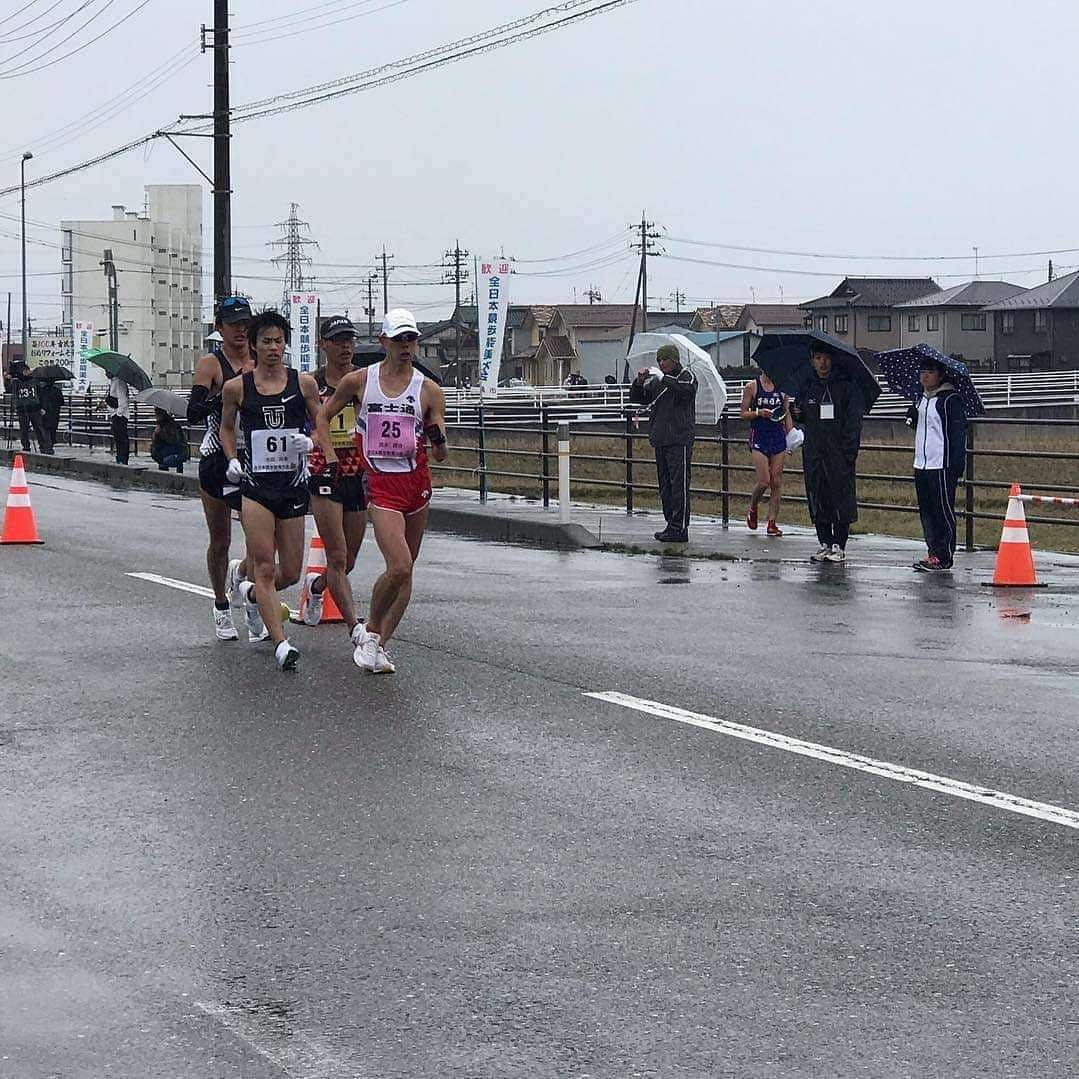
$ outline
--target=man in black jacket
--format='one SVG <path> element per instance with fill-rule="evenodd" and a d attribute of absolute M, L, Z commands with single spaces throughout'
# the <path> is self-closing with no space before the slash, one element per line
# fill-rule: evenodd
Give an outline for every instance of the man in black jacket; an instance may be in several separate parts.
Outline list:
<path fill-rule="evenodd" d="M 666 523 L 665 529 L 654 534 L 660 542 L 687 543 L 690 514 L 691 460 L 695 431 L 695 402 L 698 386 L 695 376 L 681 364 L 679 351 L 674 344 L 660 346 L 656 356 L 657 366 L 639 369 L 629 391 L 629 401 L 646 407 L 650 417 L 650 442 L 654 448 L 662 507 Z"/>
<path fill-rule="evenodd" d="M 813 562 L 843 562 L 850 526 L 858 517 L 855 470 L 865 409 L 862 395 L 845 370 L 834 364 L 832 353 L 825 347 L 815 346 L 810 360 L 815 373 L 805 382 L 796 396 L 796 408 L 804 425 L 803 470 L 810 517 L 815 526 L 820 546 L 811 558 Z"/>

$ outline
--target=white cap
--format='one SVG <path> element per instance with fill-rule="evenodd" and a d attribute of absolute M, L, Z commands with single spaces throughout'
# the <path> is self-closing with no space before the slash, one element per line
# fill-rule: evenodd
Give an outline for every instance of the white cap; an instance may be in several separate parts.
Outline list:
<path fill-rule="evenodd" d="M 392 338 L 402 333 L 409 332 L 419 334 L 419 330 L 414 316 L 411 311 L 403 308 L 396 308 L 388 311 L 384 317 L 382 328 L 382 335 Z"/>
<path fill-rule="evenodd" d="M 801 446 L 804 442 L 805 437 L 804 430 L 794 427 L 786 434 L 786 441 L 788 450 L 792 451 Z"/>

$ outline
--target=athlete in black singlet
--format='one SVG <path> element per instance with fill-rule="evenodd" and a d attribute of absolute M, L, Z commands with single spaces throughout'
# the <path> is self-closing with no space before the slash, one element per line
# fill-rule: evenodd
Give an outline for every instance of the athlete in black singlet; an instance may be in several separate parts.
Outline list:
<path fill-rule="evenodd" d="M 252 315 L 248 300 L 233 296 L 221 301 L 216 312 L 215 326 L 222 339 L 221 346 L 198 360 L 186 416 L 191 425 L 205 423 L 207 429 L 201 445 L 199 467 L 200 494 L 209 533 L 207 568 L 215 599 L 213 609 L 216 637 L 221 640 L 236 640 L 238 636 L 231 614 L 230 594 L 246 567 L 238 559 L 230 563 L 228 557 L 231 538 L 231 511 L 240 509 L 240 497 L 238 487 L 229 483 L 225 475 L 227 462 L 220 443 L 221 391 L 226 382 L 254 366 L 246 331 Z"/>
<path fill-rule="evenodd" d="M 307 457 L 314 444 L 302 429 L 317 418 L 320 402 L 314 378 L 284 366 L 284 351 L 290 335 L 289 323 L 276 311 L 266 311 L 254 318 L 247 329 L 256 358 L 256 369 L 226 383 L 222 393 L 221 443 L 228 460 L 225 477 L 240 486 L 242 498 L 241 514 L 252 577 L 239 586 L 246 607 L 255 608 L 275 646 L 276 661 L 281 670 L 294 670 L 299 653 L 286 639 L 278 590 L 298 582 L 303 557 L 304 517 L 308 508 Z M 238 455 L 237 418 L 244 442 L 242 461 Z"/>

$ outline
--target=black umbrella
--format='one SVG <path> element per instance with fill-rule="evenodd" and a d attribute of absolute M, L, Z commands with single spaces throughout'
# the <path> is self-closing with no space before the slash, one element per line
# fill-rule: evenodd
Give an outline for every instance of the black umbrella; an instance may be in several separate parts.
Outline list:
<path fill-rule="evenodd" d="M 75 380 L 72 372 L 58 365 L 46 365 L 32 369 L 31 376 L 35 380 L 48 382 L 69 381 Z"/>
<path fill-rule="evenodd" d="M 821 331 L 803 330 L 780 330 L 763 335 L 753 357 L 754 362 L 762 369 L 781 391 L 795 396 L 805 382 L 815 374 L 810 361 L 810 354 L 814 347 L 823 346 L 832 354 L 833 364 L 846 372 L 858 388 L 864 400 L 866 413 L 871 409 L 882 391 L 875 376 L 856 349 L 838 338 Z"/>

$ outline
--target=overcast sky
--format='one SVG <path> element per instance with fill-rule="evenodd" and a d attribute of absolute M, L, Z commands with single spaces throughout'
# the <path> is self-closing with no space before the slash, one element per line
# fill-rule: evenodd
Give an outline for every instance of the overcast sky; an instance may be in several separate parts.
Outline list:
<path fill-rule="evenodd" d="M 233 146 L 235 286 L 268 303 L 282 293 L 268 246 L 295 200 L 320 247 L 313 254 L 325 312 L 347 306 L 359 318 L 360 289 L 336 263 L 369 265 L 384 243 L 403 268 L 438 262 L 457 238 L 473 254 L 503 250 L 519 259 L 518 271 L 554 270 L 559 276 L 514 278 L 512 302 L 585 302 L 585 290 L 598 285 L 606 301 L 632 302 L 636 278 L 629 228 L 645 212 L 664 234 L 664 256 L 650 260 L 650 297 L 666 302 L 680 288 L 689 306 L 716 301 L 794 301 L 829 292 L 844 273 L 935 277 L 945 287 L 973 277 L 976 245 L 981 276 L 1031 285 L 1045 280 L 1047 256 L 1031 253 L 1079 246 L 1074 220 L 1074 77 L 1079 3 L 1051 0 L 911 0 L 907 4 L 789 0 L 639 0 L 591 20 L 397 83 L 285 115 L 236 125 Z M 198 24 L 213 21 L 210 0 L 150 0 L 129 21 L 61 64 L 4 79 L 5 120 L 0 138 L 0 188 L 18 183 L 21 151 L 33 151 L 28 177 L 62 169 L 211 105 L 211 59 L 197 53 Z M 402 58 L 540 10 L 549 0 L 233 0 L 232 102 L 239 105 Z M 196 183 L 198 175 L 169 145 L 161 143 L 29 192 L 31 237 L 56 244 L 60 218 L 106 218 L 114 202 L 141 209 L 144 183 Z M 391 274 L 390 298 L 429 320 L 449 310 L 452 288 L 405 283 L 434 281 L 440 272 L 416 267 Z M 29 285 L 34 322 L 59 317 L 58 250 L 31 244 Z M 18 194 L 0 198 L 0 289 L 10 288 L 19 320 Z M 13 30 L 47 3 L 0 0 L 0 76 L 58 39 L 22 55 Z M 79 119 L 154 72 L 165 81 L 119 98 L 107 123 Z M 143 0 L 116 0 L 92 27 L 103 30 Z M 962 256 L 958 261 L 847 260 L 847 256 Z M 184 145 L 211 172 L 209 141 L 188 139 Z M 167 62 L 193 45 L 187 66 L 171 79 Z M 1060 273 L 1079 265 L 1078 250 L 1053 256 Z M 686 244 L 685 240 L 793 252 L 778 254 Z M 206 266 L 210 266 L 210 199 L 205 204 Z M 296 34 L 314 15 L 329 26 Z M 259 28 L 298 9 L 310 15 Z M 749 267 L 698 265 L 673 256 Z"/>

